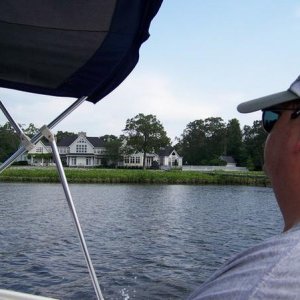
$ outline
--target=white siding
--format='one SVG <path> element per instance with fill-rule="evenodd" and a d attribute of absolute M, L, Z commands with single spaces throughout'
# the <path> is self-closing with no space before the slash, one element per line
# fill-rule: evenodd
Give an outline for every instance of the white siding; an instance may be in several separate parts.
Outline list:
<path fill-rule="evenodd" d="M 124 166 L 131 167 L 141 167 L 143 166 L 143 162 L 144 154 L 142 153 L 137 153 L 124 157 L 123 164 Z M 153 161 L 159 161 L 159 159 L 158 155 L 154 154 L 148 154 L 147 152 L 146 157 L 146 167 L 151 167 Z"/>
<path fill-rule="evenodd" d="M 40 140 L 35 146 L 35 147 L 28 152 L 28 154 L 44 154 L 49 153 L 49 152 L 45 146 Z"/>

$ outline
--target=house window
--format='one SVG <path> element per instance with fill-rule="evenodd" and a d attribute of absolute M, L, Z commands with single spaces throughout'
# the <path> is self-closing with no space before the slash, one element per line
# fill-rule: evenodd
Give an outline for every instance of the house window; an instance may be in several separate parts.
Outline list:
<path fill-rule="evenodd" d="M 72 157 L 71 160 L 71 165 L 76 165 L 77 164 L 76 159 L 76 157 Z"/>
<path fill-rule="evenodd" d="M 91 165 L 91 158 L 89 157 L 87 158 L 86 159 L 86 164 L 87 166 Z"/>
<path fill-rule="evenodd" d="M 81 138 L 82 139 L 80 139 L 76 142 L 79 143 L 86 144 L 86 141 L 85 140 Z"/>
<path fill-rule="evenodd" d="M 152 162 L 152 158 L 151 157 L 147 157 L 146 161 L 147 165 L 147 166 L 151 166 Z"/>
<path fill-rule="evenodd" d="M 129 161 L 129 157 L 124 157 L 124 163 L 127 163 L 128 165 Z"/>
<path fill-rule="evenodd" d="M 106 152 L 106 150 L 104 149 L 95 149 L 95 153 L 100 154 L 105 154 Z"/>
<path fill-rule="evenodd" d="M 137 157 L 135 158 L 136 164 L 140 164 L 140 157 Z"/>
<path fill-rule="evenodd" d="M 77 144 L 76 147 L 76 153 L 87 153 L 87 145 L 85 144 Z"/>
<path fill-rule="evenodd" d="M 43 153 L 43 147 L 37 147 L 36 149 L 36 153 Z"/>
<path fill-rule="evenodd" d="M 135 157 L 131 156 L 130 159 L 130 163 L 134 164 L 135 162 Z"/>

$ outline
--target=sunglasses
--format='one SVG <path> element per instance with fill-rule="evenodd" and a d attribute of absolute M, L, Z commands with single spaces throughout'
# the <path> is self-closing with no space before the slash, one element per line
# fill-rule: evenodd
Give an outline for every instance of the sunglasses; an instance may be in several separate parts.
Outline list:
<path fill-rule="evenodd" d="M 263 110 L 262 119 L 262 123 L 264 130 L 268 133 L 270 133 L 275 124 L 279 119 L 283 111 L 293 111 L 290 118 L 293 119 L 295 119 L 300 116 L 300 110 L 299 108 L 295 109 L 290 108 L 281 108 L 283 109 L 277 108 L 279 109 L 276 108 L 268 110 Z"/>

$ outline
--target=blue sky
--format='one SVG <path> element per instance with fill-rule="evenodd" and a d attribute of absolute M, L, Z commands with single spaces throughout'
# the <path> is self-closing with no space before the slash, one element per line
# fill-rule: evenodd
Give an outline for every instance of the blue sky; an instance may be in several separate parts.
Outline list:
<path fill-rule="evenodd" d="M 246 124 L 251 125 L 253 121 L 260 118 L 261 113 L 243 115 L 236 112 L 236 107 L 240 102 L 287 89 L 300 73 L 300 2 L 295 0 L 253 0 L 249 1 L 227 0 L 165 0 L 150 29 L 150 38 L 141 48 L 139 64 L 126 80 L 114 91 L 96 105 L 86 103 L 55 128 L 54 133 L 58 130 L 78 132 L 86 131 L 89 136 L 100 136 L 106 134 L 121 134 L 127 118 L 131 118 L 139 113 L 154 114 L 161 121 L 172 140 L 181 134 L 188 123 L 197 119 L 211 117 L 222 117 L 226 122 L 233 118 L 238 118 L 242 126 Z M 18 123 L 26 124 L 33 123 L 38 127 L 50 121 L 73 101 L 34 95 L 1 89 L 0 98 Z M 5 122 L 4 116 L 0 115 L 0 125 Z"/>

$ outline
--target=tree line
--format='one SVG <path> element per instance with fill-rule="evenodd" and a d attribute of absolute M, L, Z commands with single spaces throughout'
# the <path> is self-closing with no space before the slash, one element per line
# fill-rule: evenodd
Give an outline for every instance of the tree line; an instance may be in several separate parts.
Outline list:
<path fill-rule="evenodd" d="M 242 129 L 237 119 L 231 119 L 226 123 L 221 117 L 211 117 L 209 118 L 196 120 L 188 123 L 182 134 L 176 138 L 175 148 L 183 158 L 183 163 L 190 165 L 219 165 L 224 163 L 219 156 L 232 156 L 239 166 L 244 166 L 251 170 L 261 170 L 263 165 L 263 146 L 267 135 L 262 128 L 261 121 L 254 121 L 252 126 L 245 125 Z M 146 153 L 157 152 L 162 147 L 170 146 L 171 142 L 162 124 L 155 115 L 145 115 L 141 113 L 127 120 L 121 136 L 116 136 L 107 134 L 101 137 L 106 144 L 107 158 L 111 161 L 118 161 L 122 155 L 130 154 L 134 152 L 143 152 L 145 157 Z M 3 161 L 13 153 L 19 147 L 19 139 L 10 124 L 0 125 L 0 162 Z M 30 123 L 28 127 L 22 129 L 29 137 L 33 137 L 38 131 L 34 124 Z M 56 138 L 58 143 L 64 138 L 68 136 L 76 136 L 76 133 L 65 131 L 57 131 Z"/>
<path fill-rule="evenodd" d="M 184 159 L 184 163 L 195 165 L 215 165 L 222 164 L 222 160 L 220 160 L 220 156 L 232 156 L 236 161 L 238 166 L 246 167 L 250 170 L 261 170 L 263 166 L 263 147 L 267 134 L 264 130 L 260 121 L 254 121 L 252 126 L 246 125 L 241 129 L 238 119 L 231 119 L 226 123 L 221 117 L 212 117 L 210 118 L 196 120 L 188 124 L 181 135 L 177 140 L 176 149 L 180 152 Z"/>

